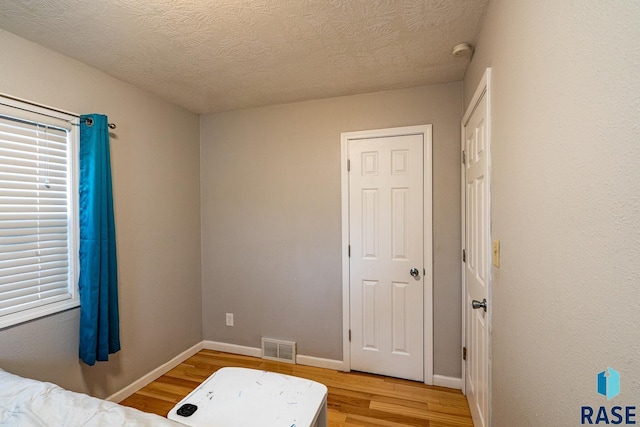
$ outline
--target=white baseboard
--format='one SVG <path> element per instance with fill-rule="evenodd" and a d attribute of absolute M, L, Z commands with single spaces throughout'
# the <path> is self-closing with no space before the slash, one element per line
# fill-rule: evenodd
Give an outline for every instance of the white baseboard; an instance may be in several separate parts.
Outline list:
<path fill-rule="evenodd" d="M 190 357 L 194 355 L 203 349 L 203 343 L 202 341 L 181 353 L 169 361 L 140 378 L 122 389 L 106 398 L 105 400 L 113 402 L 120 402 L 163 375 Z"/>
<path fill-rule="evenodd" d="M 302 365 L 322 368 L 342 371 L 344 369 L 344 365 L 343 361 L 315 357 L 311 356 L 301 355 L 296 355 L 296 363 Z"/>
<path fill-rule="evenodd" d="M 260 348 L 251 347 L 225 343 L 205 340 L 203 343 L 204 349 L 224 352 L 248 356 L 261 357 L 262 353 Z"/>
<path fill-rule="evenodd" d="M 438 386 L 462 390 L 462 379 L 460 378 L 450 377 L 438 375 L 433 375 L 433 385 Z"/>

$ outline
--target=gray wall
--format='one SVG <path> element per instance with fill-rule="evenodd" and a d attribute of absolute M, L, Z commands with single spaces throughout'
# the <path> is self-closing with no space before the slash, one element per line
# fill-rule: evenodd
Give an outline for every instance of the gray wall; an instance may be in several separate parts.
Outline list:
<path fill-rule="evenodd" d="M 6 32 L 0 29 L 0 92 L 77 113 L 103 112 L 118 126 L 111 144 L 112 157 L 115 219 L 117 227 L 122 350 L 105 362 L 89 368 L 78 361 L 78 330 L 79 308 L 20 325 L 0 330 L 0 368 L 21 375 L 57 383 L 64 387 L 102 397 L 112 394 L 202 340 L 201 318 L 199 166 L 199 145 L 198 116 L 91 68 Z"/>
<path fill-rule="evenodd" d="M 342 360 L 340 132 L 433 123 L 434 189 L 434 300 L 435 374 L 460 377 L 460 277 L 459 126 L 462 109 L 462 83 L 448 84 L 320 100 L 223 113 L 203 115 L 201 119 L 201 151 L 203 322 L 204 339 L 259 348 L 261 335 L 298 341 L 300 354 Z M 225 327 L 225 312 L 235 313 L 235 327 Z"/>
<path fill-rule="evenodd" d="M 640 3 L 632 1 L 596 1 L 568 2 L 549 0 L 535 2 L 492 0 L 464 84 L 466 105 L 487 65 L 493 68 L 492 189 L 492 237 L 501 241 L 501 269 L 493 269 L 493 325 L 492 348 L 493 426 L 579 425 L 580 405 L 607 406 L 637 405 L 640 394 L 639 336 L 640 314 L 636 304 L 640 297 L 640 127 L 640 49 L 637 41 L 640 35 Z M 610 402 L 596 394 L 596 374 L 609 366 L 621 372 L 622 394 Z"/>

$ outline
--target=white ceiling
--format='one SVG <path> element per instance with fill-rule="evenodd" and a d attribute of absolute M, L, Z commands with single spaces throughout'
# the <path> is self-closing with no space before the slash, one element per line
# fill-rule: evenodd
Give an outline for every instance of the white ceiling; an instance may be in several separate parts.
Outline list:
<path fill-rule="evenodd" d="M 469 59 L 451 56 L 451 47 L 462 42 L 473 42 L 479 30 L 481 18 L 488 0 L 40 0 L 3 0 L 0 9 L 0 28 L 25 38 L 99 69 L 117 78 L 153 92 L 194 112 L 213 112 L 462 80 Z"/>

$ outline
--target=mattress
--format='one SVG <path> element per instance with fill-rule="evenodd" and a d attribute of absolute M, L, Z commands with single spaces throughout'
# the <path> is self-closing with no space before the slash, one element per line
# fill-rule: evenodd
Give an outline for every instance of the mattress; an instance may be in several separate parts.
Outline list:
<path fill-rule="evenodd" d="M 24 427 L 39 426 L 63 426 L 67 427 L 84 426 L 183 426 L 182 424 L 174 422 L 162 417 L 119 405 L 115 403 L 91 397 L 87 395 L 66 390 L 54 384 L 20 377 L 9 373 L 0 369 L 0 426 L 19 426 Z"/>

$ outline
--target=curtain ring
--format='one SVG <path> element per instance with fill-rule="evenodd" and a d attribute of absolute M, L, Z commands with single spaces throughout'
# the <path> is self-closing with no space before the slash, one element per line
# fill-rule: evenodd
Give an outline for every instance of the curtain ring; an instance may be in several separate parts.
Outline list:
<path fill-rule="evenodd" d="M 90 127 L 91 126 L 93 125 L 94 121 L 91 117 L 85 119 L 85 124 Z"/>

